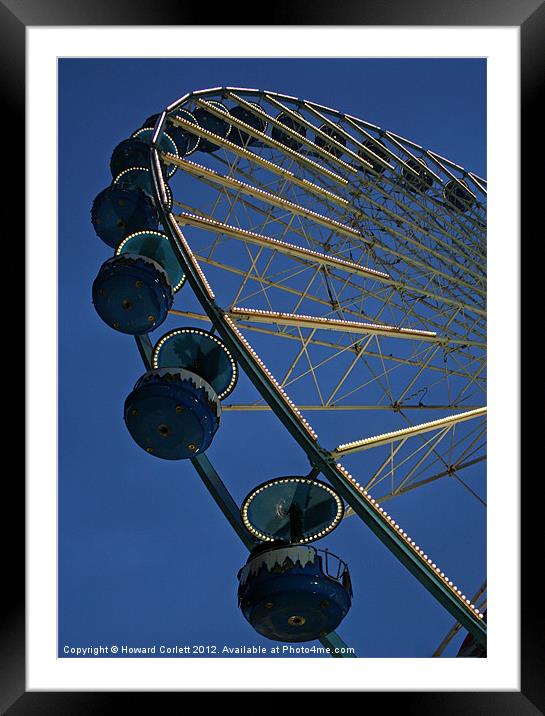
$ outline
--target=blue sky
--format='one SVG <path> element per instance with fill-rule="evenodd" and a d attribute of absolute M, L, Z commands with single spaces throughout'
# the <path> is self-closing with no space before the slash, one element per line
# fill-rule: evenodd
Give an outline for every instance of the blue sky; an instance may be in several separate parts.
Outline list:
<path fill-rule="evenodd" d="M 95 235 L 89 219 L 93 198 L 110 182 L 109 159 L 114 146 L 140 126 L 143 120 L 190 90 L 226 85 L 267 89 L 312 100 L 344 111 L 418 142 L 486 178 L 486 65 L 484 60 L 232 60 L 108 60 L 69 59 L 59 61 L 59 656 L 65 646 L 182 644 L 273 645 L 253 632 L 236 607 L 237 572 L 248 554 L 220 513 L 189 463 L 172 463 L 151 458 L 134 445 L 122 421 L 123 401 L 144 369 L 132 339 L 105 327 L 91 305 L 91 285 L 99 267 L 112 253 Z M 449 615 L 355 517 L 348 519 L 322 544 L 349 562 L 354 588 L 354 605 L 337 632 L 363 657 L 429 656 L 453 623 Z M 399 513 L 425 544 L 432 543 L 436 554 L 470 594 L 481 584 L 484 549 L 482 514 L 465 493 L 435 485 L 399 499 Z M 229 413 L 208 453 L 238 503 L 253 486 L 274 475 L 307 473 L 307 460 L 272 414 L 260 413 L 258 421 L 245 414 Z M 462 633 L 447 653 L 455 654 Z M 437 508 L 447 501 L 449 513 Z M 243 379 L 237 391 L 248 390 Z M 263 436 L 270 448 L 264 453 Z"/>

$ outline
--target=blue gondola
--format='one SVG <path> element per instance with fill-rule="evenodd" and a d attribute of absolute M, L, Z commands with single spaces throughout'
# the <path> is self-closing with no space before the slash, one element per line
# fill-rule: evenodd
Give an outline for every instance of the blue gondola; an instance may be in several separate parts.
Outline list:
<path fill-rule="evenodd" d="M 220 339 L 205 331 L 193 328 L 182 328 L 169 332 L 159 340 L 152 353 L 152 369 L 139 379 L 125 403 L 124 417 L 129 432 L 138 445 L 154 456 L 169 460 L 187 459 L 204 452 L 209 446 L 220 424 L 221 400 L 232 391 L 236 382 L 237 368 L 233 358 Z"/>
<path fill-rule="evenodd" d="M 231 124 L 224 119 L 211 113 L 205 107 L 199 106 L 194 110 L 193 115 L 200 127 L 224 139 L 229 137 L 231 130 Z M 201 138 L 199 149 L 204 152 L 211 153 L 216 151 L 220 148 L 219 145 L 207 139 Z M 209 99 L 208 103 L 214 107 L 228 113 L 227 107 L 220 102 Z"/>
<path fill-rule="evenodd" d="M 127 189 L 139 189 L 142 191 L 155 202 L 155 192 L 152 174 L 148 168 L 141 166 L 135 166 L 124 170 L 114 178 L 113 185 Z M 165 208 L 170 211 L 173 204 L 172 192 L 166 181 L 164 185 L 167 197 Z"/>
<path fill-rule="evenodd" d="M 209 384 L 221 401 L 234 390 L 238 376 L 238 370 L 234 358 L 219 337 L 201 329 L 193 327 L 184 327 L 171 330 L 160 339 L 154 349 L 152 357 L 152 364 L 154 368 L 168 367 L 177 367 L 193 371 Z"/>
<path fill-rule="evenodd" d="M 358 149 L 358 155 L 371 165 L 371 169 L 378 174 L 382 174 L 386 169 L 385 165 L 376 159 L 375 156 L 387 162 L 388 162 L 390 158 L 383 144 L 378 140 L 367 139 L 361 144 L 372 152 L 372 154 L 362 149 Z M 367 174 L 372 174 L 372 172 L 366 165 L 361 165 L 361 170 Z"/>
<path fill-rule="evenodd" d="M 459 180 L 459 183 L 452 178 L 443 188 L 443 197 L 449 204 L 462 213 L 466 212 L 474 205 L 474 198 L 463 181 Z"/>
<path fill-rule="evenodd" d="M 158 145 L 161 151 L 172 155 L 177 158 L 180 155 L 178 147 L 172 137 L 167 133 L 163 131 L 160 135 Z M 148 148 L 148 152 L 154 133 L 153 127 L 142 127 L 132 134 L 132 138 L 145 144 Z M 162 163 L 164 177 L 169 179 L 176 171 L 176 166 L 172 164 L 166 165 Z M 184 150 L 186 146 L 182 146 L 182 150 Z"/>
<path fill-rule="evenodd" d="M 193 113 L 186 109 L 180 108 L 172 112 L 172 114 L 167 116 L 167 123 L 164 128 L 174 140 L 178 147 L 178 152 L 181 157 L 190 155 L 196 151 L 199 147 L 201 139 L 196 134 L 192 134 L 189 130 L 176 125 L 172 120 L 178 118 L 186 121 L 198 126 L 198 122 Z"/>
<path fill-rule="evenodd" d="M 111 327 L 121 332 L 136 335 L 147 333 L 156 328 L 165 320 L 173 301 L 173 294 L 180 289 L 185 281 L 185 276 L 177 257 L 167 236 L 160 231 L 144 230 L 129 235 L 122 240 L 116 250 L 116 256 L 103 264 L 93 285 L 93 303 L 100 317 Z"/>
<path fill-rule="evenodd" d="M 416 175 L 404 166 L 402 169 L 402 175 L 408 189 L 425 193 L 433 186 L 433 177 L 429 171 L 427 171 L 425 163 L 414 159 L 407 159 L 405 163 L 416 172 Z"/>
<path fill-rule="evenodd" d="M 153 330 L 164 321 L 173 302 L 173 291 L 165 271 L 159 263 L 147 257 L 136 254 L 123 254 L 109 259 L 102 265 L 92 287 L 92 298 L 95 309 L 105 323 L 116 330 L 126 334 L 141 335 Z"/>
<path fill-rule="evenodd" d="M 150 155 L 149 144 L 137 138 L 131 137 L 120 142 L 113 150 L 110 160 L 110 169 L 112 177 L 115 177 L 125 170 L 131 167 L 149 167 Z"/>
<path fill-rule="evenodd" d="M 300 142 L 294 137 L 273 125 L 271 133 L 272 138 L 281 143 L 292 150 L 297 151 L 302 147 L 302 143 Z M 289 114 L 282 112 L 275 117 L 278 122 L 304 137 L 306 137 L 306 128 L 303 124 L 299 122 Z M 301 113 L 294 110 L 292 110 L 293 113 L 302 117 Z"/>
<path fill-rule="evenodd" d="M 187 459 L 205 451 L 209 446 L 219 426 L 221 411 L 219 400 L 209 384 L 193 372 L 175 368 L 162 368 L 149 371 L 138 380 L 125 402 L 124 411 L 124 419 L 131 436 L 140 447 L 153 456 L 171 460 Z"/>
<path fill-rule="evenodd" d="M 272 640 L 287 642 L 306 642 L 326 635 L 335 630 L 350 609 L 352 598 L 352 589 L 347 565 L 334 555 L 308 545 L 276 543 L 266 543 L 258 546 L 252 551 L 245 566 L 238 573 L 239 584 L 238 595 L 239 606 L 245 618 L 260 635 Z"/>
<path fill-rule="evenodd" d="M 183 286 L 186 278 L 178 258 L 167 235 L 163 232 L 150 230 L 143 230 L 125 237 L 116 250 L 116 255 L 127 254 L 135 254 L 145 256 L 158 263 L 166 273 L 170 285 L 175 293 Z"/>
<path fill-rule="evenodd" d="M 91 211 L 91 221 L 97 235 L 110 247 L 116 248 L 125 236 L 143 229 L 157 230 L 159 226 L 159 219 L 157 211 L 151 198 L 138 188 L 123 188 L 118 185 L 111 185 L 98 194 L 93 203 Z"/>
<path fill-rule="evenodd" d="M 239 105 L 237 105 L 229 110 L 230 115 L 242 121 L 261 133 L 265 132 L 267 128 L 267 122 L 262 118 L 257 116 L 248 109 Z M 257 138 L 253 137 L 243 130 L 233 126 L 228 139 L 239 146 L 252 146 L 262 142 Z M 259 110 L 259 105 L 250 102 L 255 107 Z"/>
<path fill-rule="evenodd" d="M 343 152 L 340 148 L 324 139 L 320 134 L 315 134 L 315 144 L 339 159 L 342 156 Z M 321 131 L 341 145 L 346 146 L 346 139 L 343 134 L 328 124 L 324 123 L 319 128 Z"/>

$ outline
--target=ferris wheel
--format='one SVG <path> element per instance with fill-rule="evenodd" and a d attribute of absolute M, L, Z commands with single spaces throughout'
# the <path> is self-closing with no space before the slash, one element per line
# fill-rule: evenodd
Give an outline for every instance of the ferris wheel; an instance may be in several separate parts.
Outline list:
<path fill-rule="evenodd" d="M 341 655 L 343 640 L 334 632 L 351 607 L 353 594 L 348 565 L 339 557 L 310 545 L 359 517 L 455 619 L 436 656 L 461 627 L 469 631 L 462 655 L 484 655 L 486 642 L 486 582 L 472 595 L 441 567 L 441 555 L 431 555 L 395 520 L 396 501 L 443 478 L 453 480 L 484 507 L 483 497 L 463 476 L 484 466 L 486 445 L 486 180 L 429 149 L 342 111 L 270 91 L 224 87 L 191 92 L 150 118 L 114 149 L 110 163 L 112 182 L 94 201 L 91 218 L 97 234 L 115 253 L 102 266 L 93 285 L 93 303 L 101 318 L 113 329 L 134 336 L 146 369 L 124 404 L 124 423 L 138 446 L 157 459 L 190 460 L 220 508 L 251 554 L 239 573 L 239 605 L 247 621 L 263 636 L 283 642 L 320 641 Z M 256 486 L 238 506 L 205 453 L 214 440 L 221 440 L 221 425 L 236 410 L 261 416 L 271 410 L 309 459 L 308 475 L 280 475 Z M 254 401 L 237 401 L 237 379 L 243 371 L 257 392 Z M 180 326 L 162 333 L 160 327 L 167 317 L 176 317 Z M 200 310 L 187 310 L 186 292 L 195 294 Z"/>

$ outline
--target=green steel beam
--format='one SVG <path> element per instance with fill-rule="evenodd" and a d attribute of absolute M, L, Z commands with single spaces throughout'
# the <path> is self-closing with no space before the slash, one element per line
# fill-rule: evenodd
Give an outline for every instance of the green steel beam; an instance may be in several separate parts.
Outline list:
<path fill-rule="evenodd" d="M 245 527 L 242 521 L 239 508 L 216 471 L 205 454 L 201 454 L 191 459 L 191 462 L 214 500 L 245 546 L 250 550 L 258 543 L 251 535 Z"/>
<path fill-rule="evenodd" d="M 215 469 L 205 454 L 201 454 L 191 459 L 192 464 L 214 500 L 247 549 L 251 550 L 257 543 L 244 526 L 241 517 L 239 508 Z M 335 658 L 353 658 L 357 656 L 336 633 L 333 632 L 319 639 L 322 645 L 330 649 L 331 656 Z M 153 347 L 148 335 L 135 336 L 136 344 L 147 371 L 151 369 L 151 359 Z"/>
<path fill-rule="evenodd" d="M 319 639 L 322 645 L 330 649 L 330 653 L 333 658 L 357 658 L 357 656 L 334 631 L 331 633 Z"/>

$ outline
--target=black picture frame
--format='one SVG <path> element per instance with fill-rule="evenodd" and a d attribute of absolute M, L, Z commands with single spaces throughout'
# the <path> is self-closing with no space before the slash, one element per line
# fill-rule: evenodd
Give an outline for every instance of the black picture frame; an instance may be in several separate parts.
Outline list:
<path fill-rule="evenodd" d="M 537 220 L 541 196 L 540 182 L 531 176 L 531 169 L 536 163 L 536 141 L 542 144 L 543 113 L 538 104 L 545 66 L 545 5 L 539 0 L 380 0 L 352 1 L 341 5 L 321 0 L 307 3 L 297 0 L 277 0 L 267 16 L 260 18 L 265 25 L 495 26 L 520 26 L 521 94 L 522 227 L 526 227 L 529 241 L 542 242 L 542 230 Z M 136 4 L 127 0 L 78 0 L 0 0 L 0 73 L 3 173 L 7 181 L 3 194 L 5 211 L 14 217 L 21 236 L 24 211 L 21 189 L 24 185 L 25 69 L 25 30 L 27 26 L 128 25 L 203 25 L 198 6 L 167 0 Z M 0 711 L 15 716 L 22 714 L 100 714 L 110 706 L 129 706 L 130 701 L 141 707 L 153 703 L 158 708 L 157 699 L 169 694 L 162 692 L 147 693 L 77 692 L 27 692 L 25 686 L 25 579 L 24 479 L 10 470 L 4 473 L 3 488 L 4 503 L 15 518 L 10 526 L 3 520 L 4 609 L 0 621 Z M 536 585 L 534 559 L 539 568 L 542 541 L 531 488 L 521 485 L 522 505 L 520 692 L 447 692 L 367 693 L 366 700 L 374 696 L 402 699 L 404 713 L 453 715 L 458 714 L 528 715 L 545 712 L 545 661 L 543 657 L 545 638 L 541 589 Z M 215 25 L 233 25 L 233 5 L 215 6 Z M 245 13 L 245 3 L 237 4 L 237 17 L 251 19 L 247 24 L 258 24 L 254 6 Z M 14 320 L 8 327 L 12 334 L 17 324 Z M 21 355 L 18 366 L 25 363 Z M 335 690 L 333 677 L 330 690 Z"/>

